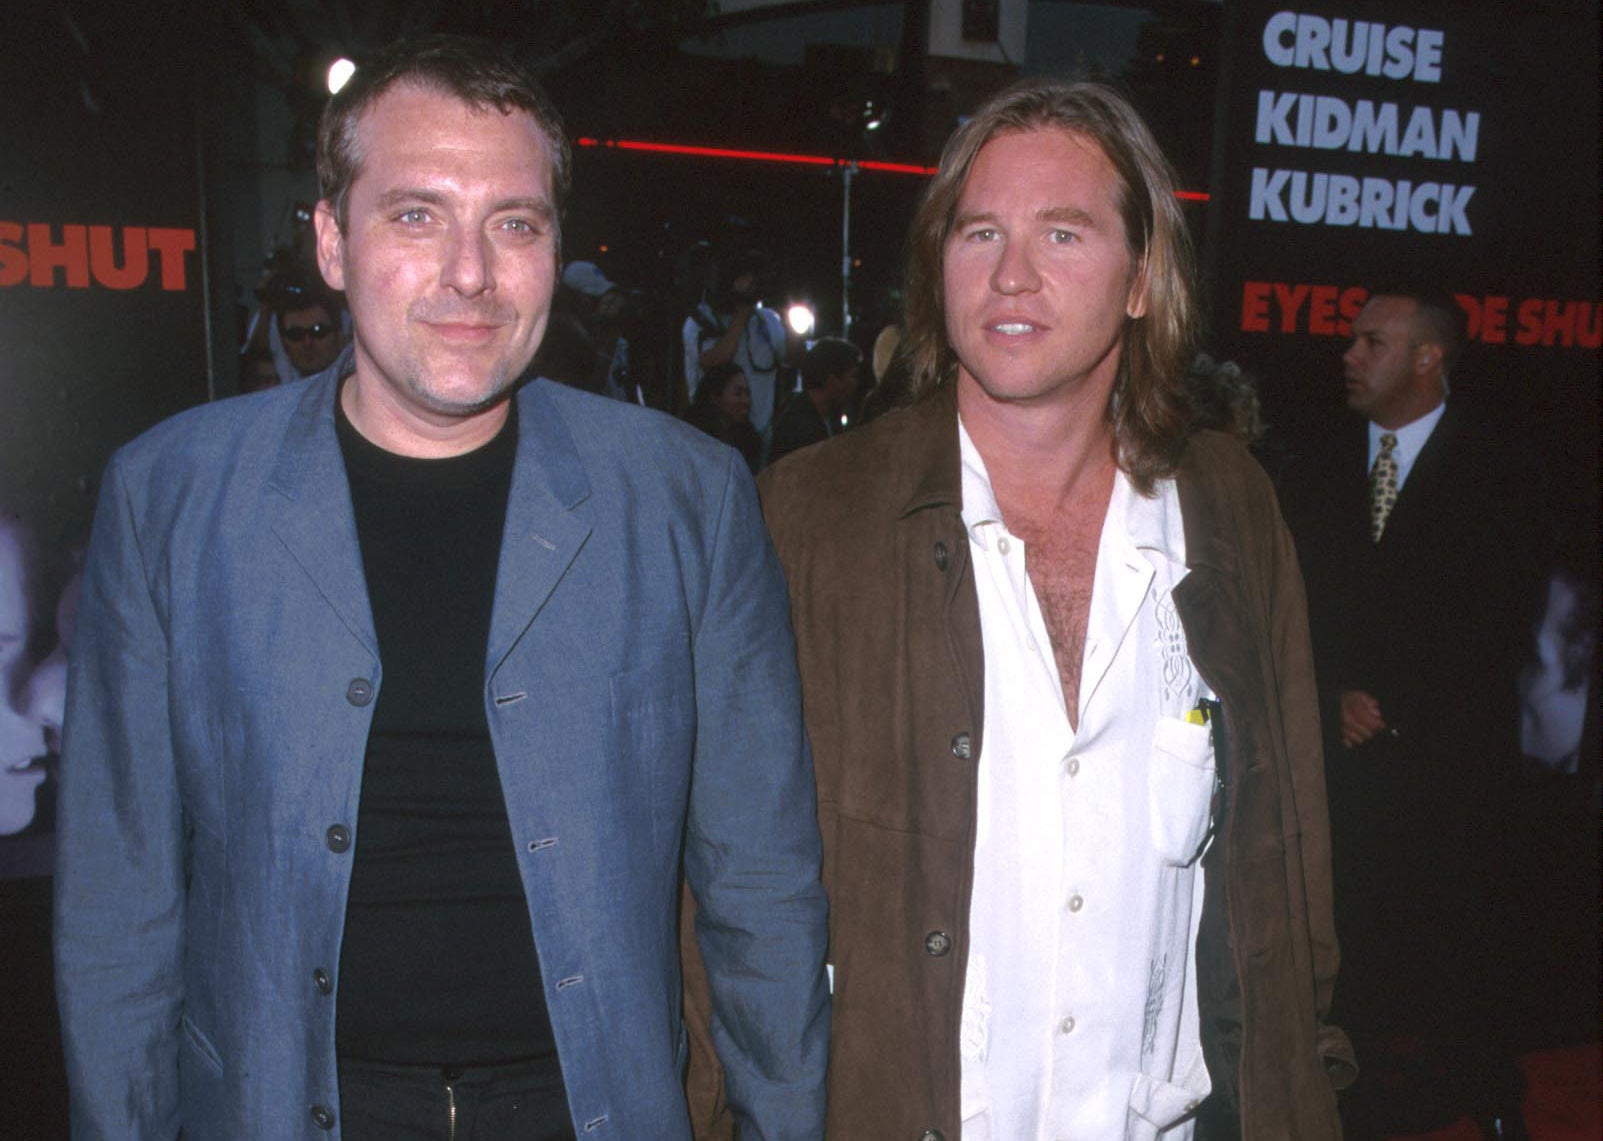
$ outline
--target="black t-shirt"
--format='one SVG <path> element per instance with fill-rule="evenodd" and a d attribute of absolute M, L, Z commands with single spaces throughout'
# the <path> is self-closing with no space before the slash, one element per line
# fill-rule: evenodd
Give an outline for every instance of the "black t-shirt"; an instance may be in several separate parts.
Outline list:
<path fill-rule="evenodd" d="M 555 1067 L 555 1051 L 529 919 L 485 711 L 485 661 L 499 555 L 516 446 L 515 406 L 506 426 L 486 445 L 462 456 L 427 461 L 385 452 L 362 437 L 339 411 L 337 420 L 382 666 L 365 761 L 338 990 L 337 1043 L 340 1056 L 397 1064 L 468 1065 L 547 1057 Z"/>

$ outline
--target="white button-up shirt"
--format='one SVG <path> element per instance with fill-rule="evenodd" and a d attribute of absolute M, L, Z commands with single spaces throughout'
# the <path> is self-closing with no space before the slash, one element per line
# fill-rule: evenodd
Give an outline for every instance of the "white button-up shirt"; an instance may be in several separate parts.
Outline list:
<path fill-rule="evenodd" d="M 964 1141 L 1085 1141 L 1191 1137 L 1190 1113 L 1211 1088 L 1200 1047 L 1193 953 L 1204 888 L 1198 858 L 1208 835 L 1215 771 L 1209 730 L 1194 713 L 1206 691 L 1192 664 L 1170 592 L 1186 573 L 1181 515 L 1173 481 L 1160 482 L 1155 498 L 1139 497 L 1121 472 L 1116 477 L 1097 555 L 1079 692 L 1078 731 L 1071 729 L 1048 630 L 1026 571 L 1026 546 L 1002 521 L 983 461 L 961 424 L 963 510 L 975 571 L 984 649 L 984 733 L 978 771 L 978 817 L 961 1042 Z"/>

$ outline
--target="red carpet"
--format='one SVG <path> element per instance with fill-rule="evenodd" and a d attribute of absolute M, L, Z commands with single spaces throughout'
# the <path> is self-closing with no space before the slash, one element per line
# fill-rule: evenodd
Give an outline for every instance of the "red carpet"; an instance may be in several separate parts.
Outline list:
<path fill-rule="evenodd" d="M 1519 1062 L 1526 1084 L 1521 1111 L 1530 1141 L 1599 1141 L 1603 1136 L 1603 1044 L 1590 1045 L 1537 1051 L 1520 1057 Z M 1422 1133 L 1392 1136 L 1388 1141 L 1482 1141 L 1482 1135 L 1472 1120 L 1466 1117 L 1448 1128 Z"/>

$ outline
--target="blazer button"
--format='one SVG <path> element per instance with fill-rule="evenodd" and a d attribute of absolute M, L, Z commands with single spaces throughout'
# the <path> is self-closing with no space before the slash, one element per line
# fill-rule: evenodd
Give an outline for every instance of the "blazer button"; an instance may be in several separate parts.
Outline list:
<path fill-rule="evenodd" d="M 324 968 L 316 968 L 313 973 L 313 979 L 314 985 L 319 994 L 327 996 L 332 992 L 332 978 Z"/>
<path fill-rule="evenodd" d="M 335 824 L 328 828 L 325 835 L 327 847 L 335 853 L 345 853 L 351 846 L 351 833 L 348 827 L 341 824 Z"/>
<path fill-rule="evenodd" d="M 947 545 L 942 541 L 938 541 L 934 544 L 933 552 L 935 564 L 939 570 L 944 571 L 947 569 L 949 562 L 949 555 Z"/>
<path fill-rule="evenodd" d="M 335 1116 L 332 1110 L 320 1104 L 310 1106 L 310 1114 L 313 1121 L 319 1128 L 328 1131 L 333 1129 L 335 1122 Z"/>
<path fill-rule="evenodd" d="M 923 944 L 927 954 L 933 957 L 942 957 L 948 954 L 952 945 L 951 937 L 945 932 L 939 930 L 928 933 Z"/>
<path fill-rule="evenodd" d="M 920 1136 L 920 1141 L 945 1141 L 943 1132 L 937 1130 L 931 1129 L 923 1132 Z"/>
<path fill-rule="evenodd" d="M 349 703 L 354 706 L 359 707 L 365 706 L 371 702 L 374 695 L 373 684 L 367 678 L 354 678 L 348 685 L 346 696 Z"/>
<path fill-rule="evenodd" d="M 957 759 L 966 761 L 972 759 L 972 742 L 971 735 L 967 732 L 960 732 L 952 737 L 950 744 L 951 753 Z"/>

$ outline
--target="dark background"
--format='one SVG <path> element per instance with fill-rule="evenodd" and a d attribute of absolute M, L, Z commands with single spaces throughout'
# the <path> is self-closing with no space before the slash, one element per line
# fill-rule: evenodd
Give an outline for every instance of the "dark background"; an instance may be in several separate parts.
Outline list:
<path fill-rule="evenodd" d="M 403 31 L 446 30 L 508 35 L 541 72 L 574 137 L 647 140 L 931 165 L 957 118 L 1018 73 L 1047 72 L 1116 78 L 1131 91 L 1179 169 L 1182 186 L 1213 198 L 1186 208 L 1207 269 L 1212 351 L 1257 375 L 1278 448 L 1295 453 L 1339 418 L 1341 337 L 1242 333 L 1239 283 L 1249 279 L 1355 285 L 1420 270 L 1455 292 L 1598 301 L 1599 211 L 1598 11 L 1596 3 L 1331 3 L 1318 11 L 1447 30 L 1442 84 L 1390 84 L 1268 67 L 1257 42 L 1264 18 L 1285 5 L 1197 0 L 1095 4 L 1026 0 L 1029 36 L 1013 56 L 980 43 L 968 59 L 929 54 L 931 19 L 961 0 L 793 3 L 721 14 L 698 0 L 635 2 L 257 0 L 233 4 L 12 1 L 0 30 L 0 223 L 162 227 L 194 230 L 184 290 L 137 289 L 0 286 L 0 508 L 28 517 L 47 547 L 53 584 L 65 580 L 88 527 L 101 467 L 113 448 L 179 408 L 236 390 L 236 346 L 263 260 L 295 239 L 294 207 L 316 199 L 310 163 L 322 72 L 336 54 L 360 55 Z M 666 330 L 678 328 L 689 252 L 700 242 L 756 241 L 772 253 L 777 291 L 815 303 L 822 333 L 841 333 L 843 169 L 578 149 L 564 255 L 597 261 L 612 280 L 656 294 Z M 1414 177 L 1400 160 L 1256 146 L 1251 137 L 1259 87 L 1423 103 L 1482 112 L 1477 163 L 1433 163 L 1441 180 L 1477 184 L 1473 240 L 1247 222 L 1246 185 L 1252 165 Z M 1476 345 L 1455 380 L 1455 390 L 1506 408 L 1508 426 L 1550 459 L 1574 530 L 1595 542 L 1598 498 L 1598 351 Z M 0 879 L 1 1136 L 64 1137 L 64 1092 L 49 975 L 48 878 Z M 852 336 L 865 344 L 897 313 L 902 240 L 923 176 L 863 170 L 851 179 Z M 30 836 L 0 838 L 0 853 L 48 853 L 48 812 Z M 864 130 L 868 102 L 888 116 L 879 132 Z"/>

